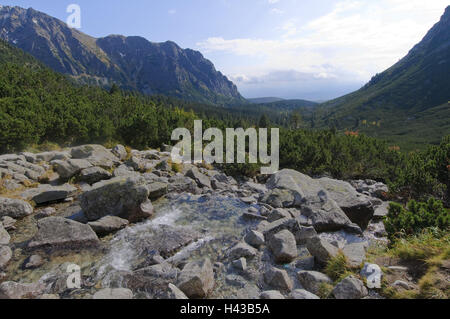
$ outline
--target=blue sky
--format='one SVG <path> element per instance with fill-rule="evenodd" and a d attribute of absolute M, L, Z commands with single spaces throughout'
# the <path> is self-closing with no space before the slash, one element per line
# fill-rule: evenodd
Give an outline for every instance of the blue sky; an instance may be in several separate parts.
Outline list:
<path fill-rule="evenodd" d="M 16 5 L 27 8 L 32 7 L 65 21 L 68 15 L 65 10 L 69 4 L 80 4 L 82 21 L 81 31 L 98 38 L 110 34 L 139 35 L 155 42 L 170 40 L 177 42 L 181 47 L 199 50 L 215 64 L 216 68 L 233 80 L 245 97 L 276 96 L 286 98 L 302 98 L 316 100 L 330 99 L 359 88 L 375 74 L 384 70 L 402 58 L 426 33 L 439 19 L 449 2 L 448 0 L 231 0 L 85 0 L 33 0 L 11 0 L 0 2 L 4 5 Z"/>

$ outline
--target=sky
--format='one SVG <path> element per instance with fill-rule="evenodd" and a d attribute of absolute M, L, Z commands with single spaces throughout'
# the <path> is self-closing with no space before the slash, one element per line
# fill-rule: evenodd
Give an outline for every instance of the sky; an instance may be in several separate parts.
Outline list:
<path fill-rule="evenodd" d="M 182 47 L 198 50 L 215 64 L 216 68 L 234 82 L 243 96 L 247 98 L 264 97 L 298 98 L 322 101 L 343 95 L 359 88 L 369 81 L 372 76 L 385 70 L 407 54 L 410 49 L 423 38 L 428 30 L 438 22 L 446 7 L 450 4 L 449 0 L 229 0 L 134 0 L 130 1 L 116 0 L 33 0 L 2 0 L 0 4 L 34 8 L 65 21 L 70 14 L 65 11 L 70 4 L 78 4 L 81 9 L 81 31 L 95 37 L 103 37 L 111 34 L 134 35 L 142 36 L 154 42 L 174 41 Z"/>

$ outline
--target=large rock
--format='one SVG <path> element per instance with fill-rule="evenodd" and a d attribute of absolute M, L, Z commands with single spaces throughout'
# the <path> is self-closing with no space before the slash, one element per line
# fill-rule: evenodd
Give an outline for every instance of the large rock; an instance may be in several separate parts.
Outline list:
<path fill-rule="evenodd" d="M 167 299 L 184 300 L 188 299 L 188 298 L 179 288 L 174 285 L 170 283 L 168 286 Z"/>
<path fill-rule="evenodd" d="M 116 288 L 112 289 L 110 288 L 106 288 L 97 292 L 93 295 L 93 299 L 98 300 L 124 300 L 133 299 L 133 293 L 130 289 L 122 288 Z"/>
<path fill-rule="evenodd" d="M 293 234 L 287 230 L 283 230 L 269 238 L 268 246 L 272 252 L 273 255 L 276 262 L 281 264 L 285 263 L 289 263 L 293 261 L 298 255 L 297 247 L 295 238 Z"/>
<path fill-rule="evenodd" d="M 12 253 L 11 249 L 7 246 L 0 246 L 0 270 L 5 268 L 8 263 L 11 259 L 12 257 Z"/>
<path fill-rule="evenodd" d="M 124 228 L 129 224 L 128 220 L 123 219 L 119 217 L 113 216 L 106 216 L 94 222 L 89 222 L 88 225 L 94 230 L 97 235 L 101 236 L 105 236 L 112 233 L 116 232 Z"/>
<path fill-rule="evenodd" d="M 249 231 L 244 238 L 245 242 L 252 246 L 256 248 L 258 248 L 265 244 L 265 239 L 263 234 L 257 231 L 253 230 Z"/>
<path fill-rule="evenodd" d="M 112 152 L 108 150 L 104 147 L 100 145 L 83 145 L 83 146 L 72 148 L 71 152 L 72 158 L 77 159 L 84 159 L 90 162 L 94 166 L 98 166 L 104 168 L 112 168 L 114 165 L 119 163 L 120 161 Z"/>
<path fill-rule="evenodd" d="M 201 173 L 196 167 L 192 167 L 186 174 L 186 176 L 191 178 L 196 182 L 199 187 L 206 187 L 211 188 L 211 181 L 209 177 Z"/>
<path fill-rule="evenodd" d="M 33 207 L 28 203 L 22 200 L 0 197 L 0 217 L 7 216 L 16 219 L 20 219 L 29 215 L 33 213 Z"/>
<path fill-rule="evenodd" d="M 256 256 L 258 252 L 256 249 L 246 243 L 240 242 L 231 248 L 228 253 L 228 256 L 230 260 L 235 260 L 243 257 L 246 258 L 252 258 Z"/>
<path fill-rule="evenodd" d="M 107 180 L 111 178 L 112 174 L 109 172 L 100 167 L 90 167 L 85 169 L 84 169 L 80 172 L 79 181 L 88 183 L 89 184 L 94 184 L 103 180 Z"/>
<path fill-rule="evenodd" d="M 149 198 L 152 200 L 156 200 L 168 193 L 168 184 L 166 183 L 158 182 L 154 182 L 146 185 L 149 190 Z"/>
<path fill-rule="evenodd" d="M 3 225 L 4 224 L 0 223 L 0 245 L 5 245 L 9 244 L 10 240 L 11 239 L 9 234 L 3 226 Z"/>
<path fill-rule="evenodd" d="M 272 287 L 275 288 L 285 291 L 291 291 L 293 287 L 293 282 L 286 271 L 286 270 L 279 269 L 274 267 L 270 267 L 264 274 L 264 279 L 267 284 Z"/>
<path fill-rule="evenodd" d="M 261 230 L 265 236 L 266 240 L 275 234 L 283 230 L 289 230 L 294 236 L 296 240 L 297 244 L 304 244 L 308 238 L 312 237 L 317 235 L 316 231 L 311 227 L 307 227 L 300 225 L 298 219 L 290 218 L 282 218 L 266 225 L 261 227 Z"/>
<path fill-rule="evenodd" d="M 149 194 L 149 190 L 145 185 L 145 179 L 141 177 L 117 177 L 110 180 L 94 184 L 92 189 L 81 196 L 81 206 L 85 215 L 90 221 L 94 221 L 108 215 L 121 217 L 132 222 L 136 222 L 152 216 L 153 212 L 153 206 L 148 198 Z"/>
<path fill-rule="evenodd" d="M 346 256 L 349 266 L 354 267 L 358 267 L 365 261 L 366 257 L 366 249 L 367 243 L 353 243 L 345 246 L 342 250 L 343 254 Z"/>
<path fill-rule="evenodd" d="M 334 200 L 345 213 L 353 223 L 355 223 L 363 229 L 366 229 L 370 221 L 374 215 L 374 208 L 370 197 L 357 192 L 355 188 L 348 182 L 336 180 L 328 178 L 323 178 L 319 180 L 324 189 L 326 189 L 332 200 Z"/>
<path fill-rule="evenodd" d="M 62 179 L 67 180 L 73 177 L 78 174 L 84 169 L 92 167 L 92 164 L 86 160 L 80 159 L 69 159 L 68 161 L 64 161 L 58 160 L 52 161 L 51 163 L 56 171 Z"/>
<path fill-rule="evenodd" d="M 368 291 L 363 282 L 355 277 L 353 276 L 349 276 L 343 280 L 333 289 L 332 293 L 336 299 L 362 299 L 368 295 Z"/>
<path fill-rule="evenodd" d="M 302 289 L 297 289 L 293 291 L 292 291 L 291 295 L 292 299 L 305 300 L 315 300 L 320 299 L 318 296 L 306 290 Z"/>
<path fill-rule="evenodd" d="M 96 247 L 99 243 L 99 240 L 97 236 L 90 226 L 60 217 L 49 217 L 39 220 L 37 223 L 38 230 L 35 236 L 29 244 L 29 248 L 40 248 L 63 249 L 76 249 Z"/>
<path fill-rule="evenodd" d="M 124 146 L 119 144 L 114 147 L 111 152 L 121 161 L 125 160 L 127 158 L 128 154 L 125 147 Z"/>
<path fill-rule="evenodd" d="M 310 254 L 315 257 L 316 261 L 320 264 L 326 264 L 329 260 L 333 258 L 339 254 L 339 249 L 335 246 L 331 244 L 326 240 L 319 237 L 313 237 L 307 241 L 307 248 Z"/>
<path fill-rule="evenodd" d="M 77 188 L 69 184 L 64 184 L 66 185 L 59 186 L 41 185 L 37 188 L 26 191 L 20 195 L 25 199 L 34 201 L 38 205 L 39 205 L 51 202 L 60 201 L 72 196 L 76 194 Z"/>
<path fill-rule="evenodd" d="M 299 272 L 298 273 L 298 278 L 302 286 L 308 291 L 312 293 L 317 295 L 320 291 L 321 285 L 326 284 L 332 284 L 332 280 L 326 275 L 322 273 L 314 271 L 301 271 Z"/>
<path fill-rule="evenodd" d="M 195 262 L 191 262 L 186 265 L 181 272 L 178 279 L 178 285 L 179 289 L 183 291 L 189 298 L 202 298 L 207 297 L 209 293 L 213 290 L 215 284 L 213 268 L 209 259 L 205 257 L 205 259 Z"/>
<path fill-rule="evenodd" d="M 296 207 L 301 208 L 302 214 L 311 219 L 312 223 L 316 230 L 320 232 L 327 231 L 331 231 L 354 227 L 355 226 L 329 194 L 324 188 L 319 181 L 293 170 L 285 169 L 271 176 L 267 182 L 266 185 L 269 190 L 260 200 L 276 208 L 289 207 Z"/>
<path fill-rule="evenodd" d="M 35 298 L 43 293 L 44 289 L 45 289 L 45 285 L 41 283 L 25 284 L 13 282 L 4 282 L 0 284 L 0 299 L 30 299 Z"/>

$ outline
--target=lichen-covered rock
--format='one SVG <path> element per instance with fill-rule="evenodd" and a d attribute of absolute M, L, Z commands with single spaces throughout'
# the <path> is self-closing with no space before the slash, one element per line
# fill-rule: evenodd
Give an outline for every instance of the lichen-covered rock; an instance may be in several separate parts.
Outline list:
<path fill-rule="evenodd" d="M 149 190 L 149 198 L 152 200 L 156 200 L 168 193 L 168 184 L 166 183 L 158 182 L 154 182 L 146 185 Z"/>
<path fill-rule="evenodd" d="M 69 184 L 64 184 L 66 185 L 59 186 L 41 185 L 37 188 L 28 190 L 21 194 L 23 198 L 34 201 L 35 203 L 39 205 L 51 202 L 60 201 L 65 199 L 71 197 L 76 194 L 77 188 Z"/>
<path fill-rule="evenodd" d="M 258 252 L 256 249 L 243 242 L 240 242 L 234 246 L 229 250 L 228 255 L 230 260 L 234 260 L 238 259 L 242 257 L 248 258 L 252 258 L 256 256 Z"/>
<path fill-rule="evenodd" d="M 293 282 L 286 271 L 286 270 L 279 269 L 274 267 L 270 267 L 264 274 L 264 279 L 267 284 L 272 287 L 275 288 L 286 291 L 291 291 L 293 287 Z"/>
<path fill-rule="evenodd" d="M 331 259 L 339 254 L 339 249 L 324 239 L 322 239 L 319 237 L 313 237 L 307 241 L 307 248 L 311 255 L 315 257 L 316 261 L 320 264 L 325 264 Z"/>
<path fill-rule="evenodd" d="M 81 196 L 81 206 L 85 215 L 90 221 L 94 221 L 108 215 L 121 217 L 132 222 L 136 222 L 152 216 L 153 212 L 153 206 L 148 198 L 149 194 L 149 190 L 145 185 L 145 179 L 141 177 L 117 177 L 110 180 L 94 184 L 92 189 Z"/>
<path fill-rule="evenodd" d="M 343 280 L 333 289 L 332 293 L 336 299 L 362 299 L 368 295 L 368 291 L 363 282 L 360 280 L 353 276 L 349 276 Z"/>
<path fill-rule="evenodd" d="M 126 159 L 128 155 L 128 154 L 125 147 L 124 146 L 119 144 L 114 147 L 111 152 L 120 160 L 122 161 Z"/>
<path fill-rule="evenodd" d="M 72 158 L 77 159 L 84 159 L 91 163 L 93 166 L 97 166 L 108 169 L 113 167 L 116 164 L 120 162 L 118 158 L 110 151 L 104 147 L 100 145 L 84 145 L 78 147 L 72 148 L 71 152 Z"/>
<path fill-rule="evenodd" d="M 84 169 L 92 167 L 92 164 L 86 160 L 80 159 L 70 159 L 67 161 L 55 160 L 51 162 L 51 163 L 56 171 L 62 179 L 67 180 L 71 178 L 79 173 Z"/>
<path fill-rule="evenodd" d="M 97 236 L 90 226 L 60 217 L 49 217 L 39 220 L 37 224 L 38 228 L 37 233 L 29 244 L 29 248 L 70 249 L 90 248 L 98 246 L 99 240 Z"/>
<path fill-rule="evenodd" d="M 197 183 L 199 187 L 206 187 L 211 188 L 211 181 L 209 177 L 201 173 L 196 167 L 192 167 L 186 174 L 186 176 L 191 178 Z"/>
<path fill-rule="evenodd" d="M 265 244 L 265 239 L 263 234 L 257 231 L 253 230 L 251 230 L 251 231 L 247 233 L 244 239 L 246 243 L 256 248 L 258 248 Z"/>
<path fill-rule="evenodd" d="M 89 222 L 88 225 L 94 230 L 97 235 L 101 236 L 105 236 L 112 233 L 116 232 L 124 228 L 129 224 L 128 220 L 123 219 L 119 217 L 113 216 L 106 216 L 94 222 Z"/>
<path fill-rule="evenodd" d="M 293 261 L 298 255 L 297 247 L 295 238 L 293 234 L 287 230 L 282 230 L 269 238 L 268 242 L 268 246 L 272 252 L 273 255 L 276 262 L 281 264 L 285 263 L 289 263 Z"/>
<path fill-rule="evenodd" d="M 211 292 L 214 287 L 215 283 L 213 268 L 209 259 L 205 257 L 205 259 L 195 262 L 191 262 L 186 265 L 181 272 L 178 279 L 178 285 L 179 289 L 183 291 L 189 298 L 203 298 L 207 296 Z"/>
<path fill-rule="evenodd" d="M 33 213 L 33 207 L 28 203 L 22 200 L 0 197 L 0 217 L 7 216 L 16 219 L 20 219 L 25 217 Z"/>
<path fill-rule="evenodd" d="M 45 288 L 44 284 L 40 283 L 24 284 L 10 281 L 8 282 L 4 282 L 0 284 L 0 299 L 30 299 L 35 298 L 41 294 L 42 294 Z"/>
<path fill-rule="evenodd" d="M 109 172 L 100 167 L 88 167 L 90 168 L 83 169 L 80 173 L 79 177 L 79 181 L 88 183 L 89 184 L 94 184 L 103 180 L 107 180 L 111 178 L 112 174 Z"/>
<path fill-rule="evenodd" d="M 308 291 L 314 294 L 318 294 L 320 290 L 321 285 L 325 283 L 326 284 L 332 284 L 332 280 L 329 277 L 322 273 L 314 271 L 302 271 L 298 272 L 298 278 L 302 286 Z"/>

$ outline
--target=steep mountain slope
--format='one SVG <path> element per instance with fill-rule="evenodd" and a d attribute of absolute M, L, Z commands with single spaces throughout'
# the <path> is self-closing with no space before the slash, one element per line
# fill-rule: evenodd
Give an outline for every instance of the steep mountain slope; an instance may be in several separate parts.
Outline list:
<path fill-rule="evenodd" d="M 234 104 L 247 102 L 239 93 L 236 86 L 223 75 L 217 71 L 212 63 L 203 57 L 201 53 L 188 49 L 182 49 L 174 42 L 152 43 L 141 37 L 127 37 L 115 35 L 97 39 L 89 36 L 77 30 L 69 28 L 64 22 L 33 9 L 3 6 L 0 10 L 0 38 L 5 40 L 31 54 L 45 64 L 58 72 L 68 74 L 82 82 L 109 86 L 114 82 L 126 89 L 134 89 L 146 94 L 163 94 L 182 98 L 188 100 L 218 104 Z"/>
<path fill-rule="evenodd" d="M 338 127 L 369 132 L 373 135 L 385 137 L 398 135 L 399 139 L 406 133 L 408 127 L 417 125 L 422 129 L 430 132 L 417 132 L 419 136 L 427 136 L 431 138 L 427 142 L 438 142 L 441 136 L 450 133 L 450 126 L 448 121 L 437 125 L 433 119 L 448 118 L 450 105 L 446 104 L 450 99 L 450 5 L 440 20 L 428 33 L 421 42 L 414 47 L 402 60 L 384 72 L 375 76 L 368 84 L 358 91 L 321 105 L 320 110 L 323 125 L 332 125 Z M 430 114 L 435 114 L 430 119 Z"/>

